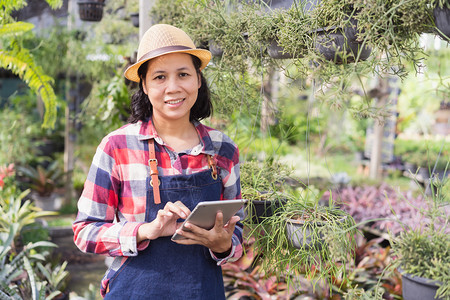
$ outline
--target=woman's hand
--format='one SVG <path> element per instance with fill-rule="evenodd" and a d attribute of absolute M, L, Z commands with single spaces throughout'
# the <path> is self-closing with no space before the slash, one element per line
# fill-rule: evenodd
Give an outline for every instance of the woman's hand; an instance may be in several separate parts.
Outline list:
<path fill-rule="evenodd" d="M 178 233 L 187 238 L 187 239 L 176 240 L 175 242 L 181 244 L 189 245 L 194 244 L 199 244 L 204 246 L 208 248 L 212 251 L 216 253 L 222 253 L 230 250 L 232 245 L 231 241 L 234 230 L 236 223 L 240 220 L 240 216 L 233 216 L 227 224 L 223 224 L 223 214 L 219 211 L 216 215 L 215 226 L 210 230 L 206 230 L 200 227 L 194 225 L 188 222 L 185 226 L 189 231 L 182 230 L 182 228 L 177 229 L 177 233 Z"/>
<path fill-rule="evenodd" d="M 144 224 L 139 227 L 136 239 L 138 243 L 144 240 L 151 240 L 155 239 L 159 237 L 170 236 L 174 234 L 177 229 L 182 224 L 176 221 L 180 218 L 184 219 L 190 214 L 190 210 L 180 201 L 174 202 L 176 203 L 169 202 L 165 205 L 164 209 L 159 210 L 156 217 L 152 222 Z"/>

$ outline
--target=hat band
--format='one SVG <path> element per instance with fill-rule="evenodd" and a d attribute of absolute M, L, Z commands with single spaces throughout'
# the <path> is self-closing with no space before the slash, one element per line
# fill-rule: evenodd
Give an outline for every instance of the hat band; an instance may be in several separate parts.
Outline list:
<path fill-rule="evenodd" d="M 168 52 L 178 51 L 183 50 L 194 50 L 193 48 L 185 46 L 165 46 L 167 47 L 163 47 L 153 50 L 152 50 L 143 55 L 139 60 L 140 61 L 152 58 Z"/>

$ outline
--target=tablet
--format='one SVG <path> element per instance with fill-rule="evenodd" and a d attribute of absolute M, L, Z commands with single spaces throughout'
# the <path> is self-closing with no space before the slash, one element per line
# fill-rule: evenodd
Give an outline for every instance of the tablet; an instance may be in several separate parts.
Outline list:
<path fill-rule="evenodd" d="M 209 201 L 199 202 L 192 212 L 185 220 L 182 225 L 183 229 L 186 222 L 190 222 L 190 223 L 205 229 L 209 230 L 214 227 L 217 212 L 222 210 L 223 216 L 223 221 L 225 225 L 239 210 L 245 204 L 246 200 L 242 199 L 236 200 L 231 200 Z M 184 239 L 184 237 L 176 233 L 172 236 L 172 240 Z"/>

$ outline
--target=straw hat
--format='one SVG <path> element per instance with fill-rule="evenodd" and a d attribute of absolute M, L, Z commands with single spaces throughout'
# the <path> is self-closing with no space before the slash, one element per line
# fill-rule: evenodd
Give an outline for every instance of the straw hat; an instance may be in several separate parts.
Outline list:
<path fill-rule="evenodd" d="M 182 30 L 173 26 L 165 24 L 157 24 L 149 28 L 144 34 L 139 45 L 136 63 L 127 68 L 124 74 L 127 79 L 136 82 L 140 82 L 140 79 L 138 75 L 138 69 L 142 64 L 151 59 L 165 54 L 174 53 L 185 53 L 193 55 L 199 58 L 201 62 L 200 70 L 206 67 L 211 58 L 211 53 L 207 50 L 201 49 L 197 49 L 189 36 Z"/>

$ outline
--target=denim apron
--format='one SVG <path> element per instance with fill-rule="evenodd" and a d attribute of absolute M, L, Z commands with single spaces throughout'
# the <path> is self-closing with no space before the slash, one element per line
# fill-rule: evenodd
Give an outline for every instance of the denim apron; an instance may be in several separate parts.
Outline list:
<path fill-rule="evenodd" d="M 129 257 L 109 281 L 109 291 L 103 299 L 225 299 L 221 267 L 212 259 L 208 248 L 200 245 L 180 245 L 172 241 L 170 237 L 161 237 L 151 241 L 147 248 L 134 257 Z M 206 201 L 219 200 L 222 192 L 222 182 L 219 176 L 213 176 L 212 171 L 208 170 L 189 175 L 159 176 L 161 203 L 156 205 L 153 201 L 154 197 L 151 182 L 151 177 L 147 178 L 147 197 L 145 222 L 150 222 L 156 218 L 158 210 L 163 209 L 167 202 L 181 201 L 192 211 L 199 201 Z"/>

